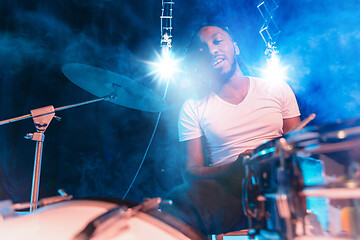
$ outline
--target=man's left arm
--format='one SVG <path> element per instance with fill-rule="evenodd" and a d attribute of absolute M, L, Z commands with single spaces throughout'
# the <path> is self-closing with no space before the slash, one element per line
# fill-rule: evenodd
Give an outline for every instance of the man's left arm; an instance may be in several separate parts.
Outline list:
<path fill-rule="evenodd" d="M 298 117 L 286 118 L 288 119 L 283 119 L 283 133 L 285 134 L 289 132 L 291 130 L 301 122 L 300 117 L 296 116 Z"/>
<path fill-rule="evenodd" d="M 295 127 L 301 122 L 300 117 L 300 113 L 296 98 L 294 93 L 289 85 L 285 82 L 283 82 L 283 84 L 279 88 L 282 93 L 280 96 L 282 96 L 282 105 L 283 127 L 283 133 L 285 134 L 292 130 Z"/>

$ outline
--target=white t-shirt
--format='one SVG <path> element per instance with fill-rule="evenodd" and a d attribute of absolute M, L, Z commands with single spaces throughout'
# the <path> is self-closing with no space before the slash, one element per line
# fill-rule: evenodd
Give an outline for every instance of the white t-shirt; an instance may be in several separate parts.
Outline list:
<path fill-rule="evenodd" d="M 211 165 L 221 165 L 236 160 L 239 154 L 246 150 L 255 148 L 263 143 L 273 139 L 282 135 L 283 119 L 295 117 L 300 115 L 299 109 L 293 92 L 287 83 L 283 82 L 273 82 L 258 78 L 249 77 L 250 81 L 248 93 L 244 100 L 240 104 L 236 105 L 226 102 L 214 93 L 202 99 L 190 99 L 185 102 L 180 112 L 178 124 L 179 136 L 179 141 L 185 141 L 201 137 L 205 135 L 210 153 L 211 159 Z"/>

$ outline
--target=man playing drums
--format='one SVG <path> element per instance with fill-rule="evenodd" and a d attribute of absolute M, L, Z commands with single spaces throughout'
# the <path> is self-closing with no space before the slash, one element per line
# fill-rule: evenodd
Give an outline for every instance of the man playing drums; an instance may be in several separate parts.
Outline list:
<path fill-rule="evenodd" d="M 262 79 L 244 76 L 240 68 L 236 57 L 239 53 L 239 49 L 226 28 L 209 25 L 200 27 L 193 36 L 189 45 L 187 55 L 188 64 L 192 67 L 192 76 L 201 85 L 198 94 L 185 102 L 180 112 L 178 125 L 179 133 L 179 140 L 185 144 L 187 157 L 185 176 L 187 183 L 176 188 L 167 197 L 173 201 L 173 206 L 165 206 L 163 210 L 176 216 L 204 234 L 217 234 L 247 228 L 247 219 L 242 212 L 241 191 L 241 181 L 244 176 L 244 168 L 239 154 L 248 152 L 265 142 L 280 136 L 300 123 L 299 110 L 295 97 L 290 87 L 284 82 L 273 83 Z M 208 165 L 206 155 L 210 156 Z"/>

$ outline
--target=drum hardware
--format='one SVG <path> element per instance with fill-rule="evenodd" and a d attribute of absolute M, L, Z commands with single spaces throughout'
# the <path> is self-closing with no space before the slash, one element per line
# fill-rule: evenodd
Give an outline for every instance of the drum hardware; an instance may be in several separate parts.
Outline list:
<path fill-rule="evenodd" d="M 353 179 L 349 179 L 349 180 L 327 184 L 327 185 L 314 186 L 306 187 L 301 191 L 300 190 L 299 194 L 306 197 L 325 197 L 331 199 L 350 199 L 354 198 L 356 199 L 360 199 L 360 180 Z"/>
<path fill-rule="evenodd" d="M 33 121 L 36 128 L 37 132 L 32 134 L 28 133 L 24 138 L 29 139 L 36 141 L 36 147 L 33 171 L 31 198 L 31 203 L 34 203 L 38 201 L 40 178 L 41 165 L 43 148 L 43 144 L 45 136 L 44 133 L 51 121 L 55 115 L 55 111 L 53 106 L 48 106 L 42 108 L 31 110 L 31 114 L 33 117 Z M 30 212 L 37 208 L 37 204 L 31 204 L 30 207 Z"/>
<path fill-rule="evenodd" d="M 15 211 L 21 211 L 33 208 L 34 209 L 41 206 L 45 206 L 64 201 L 70 200 L 74 197 L 71 195 L 64 194 L 66 195 L 55 196 L 41 199 L 41 200 L 36 202 L 30 203 L 29 202 L 25 203 L 17 203 L 13 204 L 11 200 L 6 200 L 0 201 L 0 220 L 4 220 L 5 218 L 16 217 Z"/>
<path fill-rule="evenodd" d="M 286 139 L 282 137 L 282 138 L 279 139 L 279 149 L 283 150 L 282 151 L 280 154 L 280 156 L 283 156 L 283 158 L 288 158 L 289 156 L 290 155 L 286 153 L 290 153 L 294 148 L 293 145 L 289 144 Z M 286 155 L 281 155 L 284 154 Z"/>
<path fill-rule="evenodd" d="M 14 216 L 14 212 L 12 208 L 12 201 L 10 200 L 4 200 L 0 201 L 0 223 L 7 218 L 10 217 Z"/>
<path fill-rule="evenodd" d="M 358 239 L 360 235 L 360 214 L 359 207 L 360 199 L 360 119 L 353 119 L 345 122 L 305 128 L 263 144 L 254 150 L 249 159 L 245 163 L 246 175 L 243 181 L 243 205 L 244 211 L 249 220 L 249 233 L 250 237 L 277 239 Z M 260 211 L 260 201 L 264 207 L 264 213 L 262 218 L 256 213 Z"/>
<path fill-rule="evenodd" d="M 251 175 L 250 166 L 246 163 L 251 160 L 253 156 L 247 154 L 242 157 L 242 162 L 245 167 L 245 176 L 249 176 L 243 179 L 242 184 L 242 189 L 241 193 L 242 197 L 242 203 L 243 211 L 248 218 L 253 218 L 257 220 L 261 220 L 264 216 L 265 212 L 265 208 L 264 203 L 265 198 L 259 195 L 259 191 L 255 176 Z M 249 234 L 250 238 L 255 235 L 254 232 L 250 231 Z M 252 230 L 252 223 L 253 222 L 249 221 L 250 230 Z"/>
<path fill-rule="evenodd" d="M 244 165 L 247 170 L 246 176 L 243 181 L 243 188 L 242 192 L 243 206 L 244 211 L 249 219 L 249 226 L 253 235 L 248 234 L 253 238 L 257 235 L 266 236 L 272 239 L 293 239 L 294 234 L 293 231 L 300 232 L 304 232 L 304 223 L 301 219 L 294 221 L 293 217 L 299 210 L 293 207 L 293 203 L 297 206 L 302 205 L 301 201 L 296 200 L 298 190 L 302 189 L 301 173 L 295 165 L 291 157 L 294 148 L 292 144 L 288 143 L 284 136 L 265 144 L 256 149 Z M 267 225 L 274 215 L 278 215 L 278 221 L 282 222 L 284 231 L 280 234 L 282 232 L 270 231 L 267 230 Z M 298 214 L 305 216 L 304 212 Z M 271 169 L 276 169 L 273 174 Z M 276 181 L 271 180 L 275 177 Z M 277 210 L 277 213 L 272 212 Z"/>
<path fill-rule="evenodd" d="M 167 107 L 165 100 L 158 96 L 150 89 L 142 85 L 131 79 L 106 70 L 82 64 L 74 63 L 70 64 L 65 64 L 62 68 L 63 73 L 74 83 L 80 87 L 97 96 L 99 98 L 81 103 L 56 108 L 49 106 L 31 110 L 31 114 L 0 121 L 0 126 L 22 120 L 32 118 L 37 132 L 27 134 L 25 138 L 36 142 L 34 164 L 32 182 L 32 186 L 30 204 L 30 212 L 36 209 L 38 201 L 41 169 L 43 146 L 45 137 L 44 133 L 53 118 L 60 121 L 61 117 L 55 116 L 55 112 L 105 100 L 123 106 L 144 111 L 155 112 L 165 111 Z"/>
<path fill-rule="evenodd" d="M 57 191 L 60 196 L 66 197 L 69 195 L 63 190 L 65 189 L 58 189 Z"/>
<path fill-rule="evenodd" d="M 106 239 L 114 236 L 111 236 L 111 232 L 116 233 L 118 232 L 113 228 L 122 229 L 120 228 L 125 227 L 121 224 L 121 220 L 134 216 L 140 212 L 150 212 L 159 209 L 159 204 L 168 202 L 162 202 L 161 198 L 156 198 L 152 199 L 149 199 L 139 205 L 132 208 L 127 208 L 123 206 L 117 207 L 99 216 L 86 225 L 87 226 L 72 239 L 75 240 L 89 240 L 94 237 L 94 235 L 98 234 L 102 235 L 102 239 L 105 239 L 103 235 L 106 235 Z"/>
<path fill-rule="evenodd" d="M 299 194 L 306 197 L 325 197 L 331 199 L 343 199 L 356 198 L 360 198 L 360 188 L 355 189 L 341 188 L 330 189 L 324 188 L 307 188 L 309 189 L 305 189 Z"/>
<path fill-rule="evenodd" d="M 7 218 L 0 222 L 0 227 L 1 239 L 14 240 L 22 239 L 35 240 L 49 239 L 56 240 L 72 239 L 81 232 L 85 230 L 84 227 L 98 218 L 108 212 L 110 217 L 104 222 L 98 225 L 94 232 L 90 225 L 82 239 L 90 239 L 87 234 L 93 231 L 93 234 L 90 236 L 92 240 L 100 239 L 127 240 L 160 239 L 167 240 L 205 240 L 207 238 L 196 231 L 190 226 L 166 213 L 157 210 L 159 199 L 153 199 L 153 201 L 148 201 L 139 208 L 139 205 L 129 201 L 119 199 L 116 201 L 109 199 L 109 201 L 96 199 L 77 199 L 55 203 L 45 206 L 30 214 L 19 214 L 15 216 Z"/>
<path fill-rule="evenodd" d="M 67 195 L 65 196 L 55 196 L 44 198 L 39 201 L 31 203 L 17 203 L 12 205 L 12 209 L 16 211 L 22 210 L 30 208 L 35 208 L 43 206 L 45 206 L 60 202 L 65 201 L 71 200 L 74 197 L 71 195 Z"/>
<path fill-rule="evenodd" d="M 276 199 L 276 204 L 278 211 L 280 219 L 281 218 L 284 220 L 285 226 L 286 239 L 291 240 L 293 239 L 291 216 L 288 195 L 287 197 L 287 192 L 284 187 L 287 180 L 287 175 L 285 172 L 286 165 L 285 158 L 285 154 L 287 146 L 286 141 L 284 138 L 280 138 L 278 144 L 280 165 L 277 171 L 278 191 L 278 195 Z"/>
<path fill-rule="evenodd" d="M 252 162 L 251 166 L 252 165 L 257 165 L 253 163 L 256 161 L 258 162 L 261 161 L 262 164 L 265 163 L 273 161 L 274 159 L 278 159 L 280 154 L 279 155 L 279 150 L 280 148 L 284 150 L 283 152 L 285 158 L 287 158 L 291 155 L 294 148 L 293 145 L 288 142 L 285 138 L 281 137 L 275 139 L 274 140 L 264 144 L 255 149 L 255 151 L 251 154 L 245 156 L 247 157 L 244 161 L 243 159 L 243 163 L 245 166 L 247 162 Z M 279 146 L 271 145 L 274 141 L 278 141 L 277 144 Z"/>
<path fill-rule="evenodd" d="M 245 154 L 241 156 L 242 158 L 242 163 L 244 164 L 249 160 L 251 155 L 248 153 L 246 154 Z"/>
<path fill-rule="evenodd" d="M 6 120 L 0 121 L 0 126 L 5 124 L 27 119 L 32 117 L 37 132 L 32 133 L 28 133 L 24 138 L 31 140 L 36 141 L 35 153 L 33 173 L 32 184 L 31 196 L 30 203 L 30 212 L 36 209 L 38 200 L 40 180 L 40 176 L 42 159 L 43 145 L 45 137 L 44 133 L 53 118 L 60 121 L 59 117 L 55 116 L 55 112 L 79 106 L 109 99 L 112 97 L 105 97 L 93 100 L 77 104 L 56 108 L 55 110 L 53 106 L 48 106 L 32 110 L 30 114 L 25 115 Z"/>
<path fill-rule="evenodd" d="M 360 141 L 360 139 L 354 139 L 346 141 L 342 141 L 331 143 L 313 142 L 309 144 L 309 142 L 307 141 L 294 144 L 294 148 L 297 154 L 300 153 L 300 154 L 304 153 L 304 155 L 308 154 L 321 154 L 334 152 L 341 151 L 344 149 L 349 148 L 355 148 L 359 147 Z"/>
<path fill-rule="evenodd" d="M 254 177 L 249 177 L 251 178 L 245 178 L 243 179 L 242 188 L 243 210 L 246 214 L 248 216 L 255 219 L 260 220 L 264 217 L 265 211 L 264 202 L 266 198 L 263 196 L 259 195 L 259 190 Z"/>

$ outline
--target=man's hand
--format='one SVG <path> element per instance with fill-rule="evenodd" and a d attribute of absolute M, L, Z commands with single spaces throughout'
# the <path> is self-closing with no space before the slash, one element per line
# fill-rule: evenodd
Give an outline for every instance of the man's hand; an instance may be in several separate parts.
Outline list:
<path fill-rule="evenodd" d="M 235 161 L 231 163 L 228 173 L 224 178 L 226 181 L 235 182 L 240 182 L 240 184 L 242 180 L 245 175 L 244 159 L 245 157 L 250 155 L 253 151 L 252 149 L 249 149 L 241 153 Z"/>

